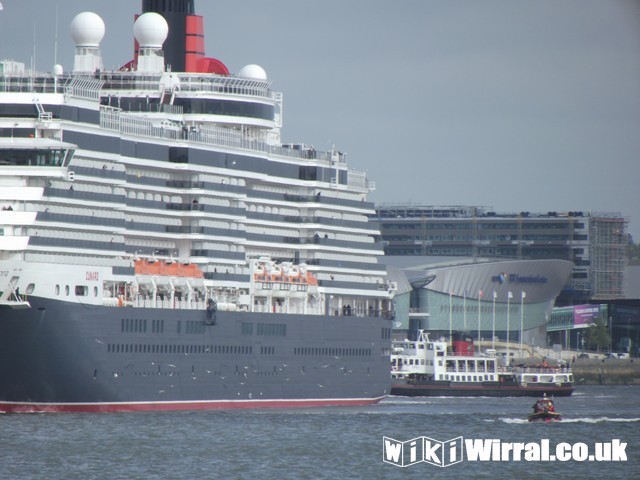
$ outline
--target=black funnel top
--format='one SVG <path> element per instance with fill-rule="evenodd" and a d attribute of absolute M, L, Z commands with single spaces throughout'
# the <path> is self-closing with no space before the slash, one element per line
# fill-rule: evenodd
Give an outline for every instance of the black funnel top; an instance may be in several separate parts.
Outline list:
<path fill-rule="evenodd" d="M 194 0 L 143 0 L 142 13 L 155 12 L 162 15 L 168 23 L 169 31 L 168 36 L 163 45 L 165 64 L 171 67 L 172 71 L 181 72 L 185 71 L 186 33 L 186 16 L 194 14 Z"/>

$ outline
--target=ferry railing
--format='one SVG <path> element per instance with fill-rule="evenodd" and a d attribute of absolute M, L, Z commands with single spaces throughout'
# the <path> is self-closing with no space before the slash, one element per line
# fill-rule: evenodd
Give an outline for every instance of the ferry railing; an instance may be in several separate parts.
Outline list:
<path fill-rule="evenodd" d="M 511 370 L 515 373 L 528 373 L 543 374 L 566 373 L 572 373 L 572 368 L 564 366 L 534 367 L 524 367 L 514 366 Z"/>

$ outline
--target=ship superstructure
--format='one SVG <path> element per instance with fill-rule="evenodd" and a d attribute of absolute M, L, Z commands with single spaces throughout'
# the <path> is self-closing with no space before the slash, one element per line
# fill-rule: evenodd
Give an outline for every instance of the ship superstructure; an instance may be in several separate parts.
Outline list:
<path fill-rule="evenodd" d="M 160 333 L 160 322 L 175 322 L 176 343 L 172 346 L 132 346 L 113 339 L 99 339 L 108 349 L 133 348 L 133 354 L 161 349 L 162 354 L 180 351 L 185 322 L 197 322 L 191 328 L 207 337 L 225 321 L 247 324 L 244 333 L 248 338 L 252 318 L 271 325 L 272 337 L 282 334 L 281 359 L 294 355 L 294 346 L 284 339 L 311 319 L 330 328 L 317 345 L 297 348 L 314 348 L 328 356 L 329 340 L 348 343 L 355 324 L 342 325 L 358 318 L 358 347 L 340 345 L 350 353 L 368 342 L 377 368 L 379 358 L 389 354 L 393 288 L 387 283 L 385 268 L 376 262 L 382 248 L 373 241 L 378 229 L 367 221 L 374 207 L 365 197 L 374 186 L 363 172 L 348 168 L 346 154 L 334 149 L 324 153 L 309 145 L 281 143 L 283 94 L 274 92 L 263 68 L 251 63 L 232 76 L 221 61 L 204 56 L 203 19 L 194 14 L 193 1 L 156 2 L 146 0 L 134 24 L 135 54 L 119 71 L 105 71 L 99 48 L 106 26 L 97 14 L 85 11 L 74 18 L 70 28 L 76 47 L 73 72 L 66 74 L 58 64 L 50 74 L 30 72 L 20 63 L 3 61 L 0 90 L 0 327 L 4 335 L 15 332 L 14 317 L 40 321 L 50 309 L 85 309 L 85 323 L 117 321 L 117 330 Z M 241 346 L 253 355 L 256 345 Z M 385 394 L 385 388 L 377 388 L 375 398 Z M 303 328 L 297 334 L 302 340 L 307 334 Z M 213 352 L 211 337 L 205 343 Z"/>

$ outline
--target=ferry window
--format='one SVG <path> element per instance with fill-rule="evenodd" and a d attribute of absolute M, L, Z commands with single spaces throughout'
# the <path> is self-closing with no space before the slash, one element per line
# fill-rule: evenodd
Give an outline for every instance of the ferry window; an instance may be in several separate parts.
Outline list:
<path fill-rule="evenodd" d="M 94 286 L 94 297 L 97 297 L 98 295 L 98 287 L 96 286 Z"/>
<path fill-rule="evenodd" d="M 60 293 L 60 285 L 56 285 L 55 288 L 55 294 L 57 297 Z"/>
<path fill-rule="evenodd" d="M 65 295 L 68 296 L 69 296 L 70 292 L 70 288 L 67 284 L 65 287 Z"/>
<path fill-rule="evenodd" d="M 84 285 L 76 285 L 76 296 L 79 297 L 86 297 L 89 290 L 89 287 L 88 287 Z"/>
<path fill-rule="evenodd" d="M 33 283 L 31 283 L 27 285 L 26 290 L 25 289 L 26 294 L 32 294 L 34 290 L 35 286 Z"/>

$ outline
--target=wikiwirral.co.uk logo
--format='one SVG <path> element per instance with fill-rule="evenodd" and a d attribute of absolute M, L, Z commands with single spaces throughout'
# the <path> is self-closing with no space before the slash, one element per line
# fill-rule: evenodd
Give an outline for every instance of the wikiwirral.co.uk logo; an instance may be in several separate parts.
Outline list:
<path fill-rule="evenodd" d="M 626 450 L 627 443 L 623 443 L 618 439 L 613 439 L 609 442 L 595 442 L 591 450 L 586 443 L 580 442 L 572 444 L 561 442 L 554 446 L 553 453 L 548 439 L 542 439 L 538 442 L 503 442 L 497 439 L 464 439 L 460 436 L 446 441 L 440 441 L 424 436 L 405 441 L 400 441 L 387 437 L 383 437 L 383 461 L 401 467 L 406 467 L 422 462 L 441 467 L 446 467 L 463 461 L 500 462 L 524 461 L 528 462 L 581 461 L 610 462 L 627 461 Z"/>

